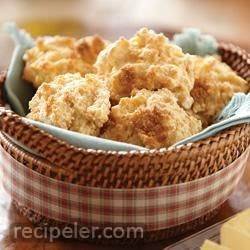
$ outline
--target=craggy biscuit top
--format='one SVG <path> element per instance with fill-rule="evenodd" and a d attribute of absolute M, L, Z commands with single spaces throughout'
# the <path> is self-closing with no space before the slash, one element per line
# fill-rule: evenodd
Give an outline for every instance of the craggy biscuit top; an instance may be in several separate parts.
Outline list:
<path fill-rule="evenodd" d="M 28 118 L 39 121 L 66 129 L 90 135 L 98 136 L 100 129 L 107 120 L 110 111 L 109 92 L 103 80 L 92 74 L 87 74 L 83 79 L 79 73 L 71 74 L 69 73 L 64 75 L 55 77 L 53 81 L 49 83 L 43 83 L 38 89 L 35 95 L 29 104 L 31 112 L 27 116 Z"/>
<path fill-rule="evenodd" d="M 218 59 L 212 56 L 205 57 L 195 57 L 195 81 L 194 88 L 191 90 L 191 94 L 194 100 L 194 103 L 192 107 L 193 112 L 198 115 L 203 122 L 204 127 L 211 124 L 220 112 L 226 105 L 230 100 L 235 93 L 240 92 L 248 92 L 250 87 L 248 83 L 243 79 L 236 74 L 229 66 L 222 62 Z"/>
<path fill-rule="evenodd" d="M 99 52 L 106 46 L 104 41 L 98 36 L 92 36 L 83 38 L 78 40 L 74 38 L 70 37 L 54 36 L 56 37 L 41 37 L 36 40 L 36 45 L 25 53 L 24 58 L 25 63 L 24 74 L 24 79 L 30 82 L 32 82 L 35 87 L 39 87 L 43 82 L 49 82 L 53 80 L 55 76 L 67 73 L 75 73 L 79 72 L 83 76 L 87 73 L 95 72 L 93 65 Z"/>
<path fill-rule="evenodd" d="M 95 64 L 98 74 L 104 75 L 108 81 L 111 93 L 111 99 L 113 103 L 118 103 L 120 98 L 129 96 L 134 89 L 142 89 L 155 90 L 163 88 L 166 88 L 173 92 L 176 96 L 180 105 L 186 109 L 190 108 L 193 102 L 190 91 L 193 87 L 194 81 L 193 56 L 186 54 L 184 54 L 180 48 L 170 43 L 166 37 L 162 34 L 157 34 L 145 28 L 139 31 L 136 35 L 129 40 L 122 38 L 106 47 L 99 55 Z"/>
<path fill-rule="evenodd" d="M 30 103 L 31 112 L 28 116 L 29 118 L 81 133 L 134 144 L 150 148 L 168 147 L 183 139 L 199 132 L 213 122 L 235 93 L 249 91 L 249 84 L 235 73 L 232 69 L 217 58 L 212 56 L 202 57 L 184 54 L 180 48 L 170 43 L 163 34 L 157 34 L 143 27 L 135 36 L 128 40 L 123 38 L 106 46 L 104 41 L 97 36 L 84 38 L 79 40 L 67 37 L 46 37 L 38 39 L 35 47 L 26 52 L 24 58 L 26 62 L 24 73 L 25 79 L 33 82 L 35 86 L 41 85 Z M 93 71 L 93 74 L 86 74 Z"/>
<path fill-rule="evenodd" d="M 81 57 L 86 63 L 93 64 L 96 62 L 96 59 L 99 53 L 104 49 L 108 42 L 103 40 L 102 38 L 96 35 L 92 36 L 88 36 L 80 39 L 76 41 L 76 44 L 75 44 L 77 52 L 81 55 Z"/>
<path fill-rule="evenodd" d="M 156 148 L 167 147 L 187 137 L 199 132 L 202 129 L 201 122 L 191 115 L 178 105 L 176 97 L 167 89 L 163 89 L 156 91 L 151 91 L 143 89 L 143 90 L 136 91 L 132 97 L 121 98 L 118 105 L 112 107 L 109 121 L 104 126 L 102 137 L 119 141 L 140 145 L 149 148 Z"/>

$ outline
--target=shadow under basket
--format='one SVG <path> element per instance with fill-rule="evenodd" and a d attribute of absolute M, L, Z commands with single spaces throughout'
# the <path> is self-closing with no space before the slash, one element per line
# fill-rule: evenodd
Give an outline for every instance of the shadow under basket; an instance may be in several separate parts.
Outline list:
<path fill-rule="evenodd" d="M 6 185 L 5 189 L 11 195 L 13 202 L 20 212 L 32 222 L 37 225 L 66 227 L 73 224 L 74 218 L 79 221 L 79 225 L 90 225 L 102 228 L 109 226 L 142 226 L 145 230 L 143 234 L 143 239 L 114 238 L 108 239 L 94 239 L 95 242 L 124 243 L 146 242 L 164 240 L 182 234 L 203 224 L 216 215 L 220 207 L 233 191 L 244 170 L 250 143 L 250 124 L 242 124 L 223 131 L 207 139 L 180 147 L 142 152 L 135 151 L 125 152 L 106 151 L 77 148 L 47 133 L 32 125 L 25 123 L 22 118 L 7 108 L 2 90 L 0 97 L 1 110 L 0 115 L 1 131 L 0 135 L 1 151 L 4 160 L 2 166 Z M 250 82 L 250 55 L 240 48 L 230 44 L 220 44 L 219 51 L 222 60 L 243 78 Z M 5 73 L 0 76 L 1 90 L 4 86 Z M 36 154 L 31 154 L 21 147 L 15 144 L 23 145 Z M 216 187 L 221 195 L 218 199 L 214 198 Z M 83 221 L 79 219 L 82 212 L 86 215 Z M 52 194 L 57 195 L 55 199 L 50 198 Z M 72 207 L 76 204 L 77 208 L 72 212 Z M 21 180 L 30 180 L 21 184 Z M 8 180 L 13 184 L 8 186 Z M 214 188 L 215 183 L 219 184 Z"/>

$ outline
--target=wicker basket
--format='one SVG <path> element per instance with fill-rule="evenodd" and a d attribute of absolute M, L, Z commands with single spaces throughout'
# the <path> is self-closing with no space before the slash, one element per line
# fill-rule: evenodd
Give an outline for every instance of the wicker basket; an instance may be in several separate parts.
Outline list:
<path fill-rule="evenodd" d="M 147 152 L 139 152 L 133 151 L 125 153 L 77 148 L 31 125 L 24 123 L 20 117 L 10 110 L 6 108 L 2 92 L 0 97 L 1 111 L 0 115 L 1 137 L 1 145 L 4 150 L 15 159 L 27 167 L 41 174 L 54 179 L 89 187 L 129 189 L 134 188 L 147 188 L 158 187 L 189 182 L 204 177 L 209 176 L 226 167 L 232 163 L 242 155 L 250 145 L 250 124 L 244 124 L 230 128 L 212 137 L 191 144 L 176 148 L 156 150 L 151 150 Z M 219 51 L 223 61 L 229 65 L 232 69 L 249 82 L 250 80 L 250 55 L 243 50 L 235 46 L 227 44 L 220 44 Z M 178 235 L 196 227 L 204 223 L 215 215 L 219 208 L 215 206 L 214 210 L 190 222 L 162 230 L 145 233 L 145 241 L 159 240 Z M 36 224 L 65 225 L 65 224 L 46 217 L 33 211 L 29 208 L 20 205 L 17 200 L 12 201 L 22 213 L 31 221 Z M 38 154 L 32 155 L 16 145 L 10 138 L 12 138 Z M 4 73 L 0 76 L 1 90 L 4 83 L 5 75 Z"/>

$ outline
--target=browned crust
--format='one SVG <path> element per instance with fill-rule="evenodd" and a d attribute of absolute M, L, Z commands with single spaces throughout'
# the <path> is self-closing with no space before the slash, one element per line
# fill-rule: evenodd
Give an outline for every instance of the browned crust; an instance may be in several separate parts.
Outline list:
<path fill-rule="evenodd" d="M 4 107 L 2 107 L 0 116 L 1 130 L 38 153 L 43 158 L 51 164 L 71 171 L 75 171 L 80 174 L 82 179 L 81 184 L 91 186 L 124 188 L 143 187 L 151 187 L 185 182 L 209 175 L 228 165 L 240 156 L 250 144 L 250 124 L 243 124 L 226 130 L 210 138 L 177 148 L 173 148 L 158 150 L 151 150 L 147 152 L 136 152 L 134 151 L 125 153 L 77 148 L 31 125 L 25 124 L 20 117 Z M 250 56 L 244 51 L 231 45 L 224 45 L 222 44 L 219 49 L 222 59 L 235 70 L 238 74 L 246 79 L 249 79 Z M 2 83 L 4 78 L 2 75 Z"/>
<path fill-rule="evenodd" d="M 4 103 L 2 91 L 0 97 L 1 103 L 0 116 L 1 130 L 24 144 L 39 153 L 44 159 L 38 158 L 19 149 L 9 140 L 1 136 L 1 146 L 13 157 L 26 166 L 51 178 L 55 178 L 60 180 L 83 185 L 103 187 L 116 187 L 120 188 L 143 187 L 151 187 L 185 182 L 209 175 L 227 166 L 241 155 L 250 146 L 250 124 L 243 124 L 223 131 L 215 136 L 206 139 L 180 148 L 159 150 L 152 150 L 146 153 L 134 152 L 121 153 L 79 149 L 60 140 L 31 125 L 27 125 L 21 121 L 20 117 L 7 109 L 3 105 Z M 221 44 L 219 50 L 223 60 L 231 66 L 238 74 L 249 82 L 250 78 L 250 56 L 244 51 L 232 45 Z M 179 235 L 187 231 L 198 227 L 213 217 L 220 210 L 217 207 L 215 210 L 194 221 L 177 227 L 164 230 L 146 233 L 145 238 L 142 242 L 156 241 L 165 239 Z M 21 206 L 15 200 L 15 204 L 19 211 L 31 221 L 36 224 L 63 225 L 61 223 L 45 217 L 36 213 L 28 208 Z M 108 243 L 112 244 L 117 243 L 130 244 L 138 242 L 137 240 L 131 241 L 123 241 L 119 240 L 120 241 L 112 240 L 108 242 L 98 241 L 98 243 Z M 2 88 L 5 77 L 5 74 L 0 74 L 0 85 Z"/>

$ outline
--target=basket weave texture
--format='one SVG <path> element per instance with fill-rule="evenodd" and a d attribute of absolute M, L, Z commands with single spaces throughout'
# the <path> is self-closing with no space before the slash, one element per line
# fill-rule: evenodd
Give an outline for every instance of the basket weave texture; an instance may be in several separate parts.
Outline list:
<path fill-rule="evenodd" d="M 137 188 L 156 187 L 186 182 L 210 175 L 227 166 L 237 159 L 250 146 L 250 124 L 242 124 L 223 131 L 214 136 L 208 138 L 182 147 L 157 150 L 151 150 L 147 152 L 116 152 L 86 149 L 77 148 L 31 125 L 24 123 L 22 118 L 6 107 L 3 92 L 3 88 L 5 77 L 5 73 L 0 74 L 0 87 L 2 90 L 0 94 L 0 112 L 1 146 L 14 158 L 26 166 L 48 177 L 67 182 L 86 186 L 106 188 Z M 223 61 L 228 64 L 231 68 L 250 83 L 250 55 L 245 51 L 240 48 L 230 44 L 220 44 L 219 49 L 219 53 Z M 219 208 L 215 208 L 215 210 L 192 222 L 170 229 L 163 230 L 151 233 L 147 238 L 149 240 L 159 240 L 171 236 L 175 236 L 199 225 L 203 223 L 216 214 Z M 16 200 L 15 203 L 21 212 L 33 222 L 38 224 L 45 223 L 56 224 L 61 223 L 42 216 L 27 208 L 20 206 Z M 37 153 L 38 156 L 33 155 L 16 146 L 9 138 L 10 137 Z"/>
<path fill-rule="evenodd" d="M 226 130 L 214 136 L 189 145 L 173 149 L 153 150 L 143 153 L 130 151 L 126 153 L 101 151 L 77 148 L 31 125 L 25 124 L 20 117 L 4 107 L 2 107 L 0 116 L 1 120 L 1 130 L 10 136 L 36 152 L 51 165 L 54 166 L 54 170 L 60 174 L 65 171 L 70 175 L 69 181 L 78 184 L 88 186 L 111 188 L 134 188 L 153 187 L 181 183 L 194 180 L 214 173 L 230 164 L 242 154 L 250 144 L 249 133 L 250 135 L 250 125 L 244 124 Z M 221 44 L 219 50 L 222 60 L 230 66 L 242 77 L 250 82 L 250 55 L 242 49 L 232 45 Z M 3 75 L 0 80 L 3 86 L 4 79 Z M 0 98 L 0 105 L 4 103 L 3 98 Z"/>
<path fill-rule="evenodd" d="M 95 239 L 95 243 L 108 244 L 130 244 L 143 243 L 157 241 L 164 239 L 168 239 L 184 233 L 188 231 L 193 230 L 200 227 L 205 223 L 215 216 L 219 211 L 221 207 L 217 207 L 213 210 L 208 212 L 204 215 L 192 221 L 192 223 L 184 223 L 180 225 L 165 229 L 153 231 L 144 231 L 143 235 L 143 239 L 139 238 L 134 238 L 126 239 L 128 238 L 118 239 L 113 238 L 111 239 Z M 44 162 L 35 159 L 35 157 L 30 154 L 23 151 L 8 140 L 4 135 L 0 134 L 0 144 L 5 151 L 9 153 L 12 157 L 26 165 L 26 167 L 29 167 L 42 174 L 49 176 L 48 165 Z M 49 218 L 37 212 L 22 204 L 17 200 L 13 200 L 13 204 L 22 215 L 26 217 L 29 221 L 38 226 L 47 227 L 55 227 L 64 228 L 65 226 L 70 227 L 71 225 L 67 223 L 55 220 L 56 219 Z M 78 224 L 78 226 L 82 226 L 86 227 L 86 225 Z M 99 226 L 98 224 L 93 226 Z M 89 241 L 93 241 L 90 238 Z"/>

